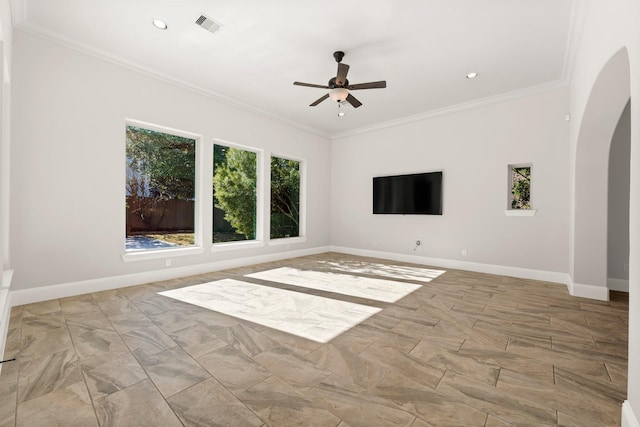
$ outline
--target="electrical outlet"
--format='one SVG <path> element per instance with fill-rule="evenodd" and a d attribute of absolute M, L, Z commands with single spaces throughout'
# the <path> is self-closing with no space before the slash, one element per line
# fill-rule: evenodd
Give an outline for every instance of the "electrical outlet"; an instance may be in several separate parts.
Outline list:
<path fill-rule="evenodd" d="M 467 251 L 466 249 L 462 249 L 461 254 L 463 256 L 467 256 Z"/>
<path fill-rule="evenodd" d="M 165 262 L 165 267 L 171 267 L 172 263 L 172 260 L 170 259 L 166 259 Z"/>

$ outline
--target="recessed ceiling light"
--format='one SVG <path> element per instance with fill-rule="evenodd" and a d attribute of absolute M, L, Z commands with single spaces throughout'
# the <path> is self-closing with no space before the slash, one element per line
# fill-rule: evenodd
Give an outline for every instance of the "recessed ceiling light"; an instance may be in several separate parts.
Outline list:
<path fill-rule="evenodd" d="M 167 24 L 163 21 L 159 19 L 154 19 L 153 21 L 153 25 L 157 28 L 161 30 L 165 30 L 168 28 Z"/>
<path fill-rule="evenodd" d="M 474 72 L 472 72 L 466 75 L 467 80 L 468 79 L 472 79 L 477 77 L 478 73 Z"/>

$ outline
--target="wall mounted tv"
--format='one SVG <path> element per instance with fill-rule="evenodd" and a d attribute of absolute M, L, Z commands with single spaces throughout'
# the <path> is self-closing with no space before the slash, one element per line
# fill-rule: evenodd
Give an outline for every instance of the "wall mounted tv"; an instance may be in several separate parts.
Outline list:
<path fill-rule="evenodd" d="M 373 214 L 432 215 L 442 215 L 442 171 L 436 172 L 378 177 L 373 177 Z"/>

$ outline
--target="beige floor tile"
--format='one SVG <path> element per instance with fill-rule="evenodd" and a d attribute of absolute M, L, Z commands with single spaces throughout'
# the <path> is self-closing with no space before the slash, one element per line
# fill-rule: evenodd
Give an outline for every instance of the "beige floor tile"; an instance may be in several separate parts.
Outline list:
<path fill-rule="evenodd" d="M 138 358 L 138 360 L 160 392 L 165 397 L 169 397 L 210 377 L 209 373 L 187 353 L 179 347 L 175 347 L 152 355 Z"/>
<path fill-rule="evenodd" d="M 177 344 L 165 333 L 161 329 L 154 325 L 132 330 L 121 335 L 122 338 L 135 356 L 139 358 L 143 358 L 177 346 Z"/>
<path fill-rule="evenodd" d="M 458 374 L 448 372 L 436 389 L 445 396 L 458 400 L 507 422 L 520 426 L 556 426 L 556 410 L 547 406 L 542 403 L 528 400 L 519 395 L 491 386 L 484 384 Z"/>
<path fill-rule="evenodd" d="M 35 357 L 27 359 L 23 358 L 19 359 L 18 390 L 18 402 L 21 403 L 75 383 L 82 381 L 82 377 L 79 362 L 73 349 L 58 352 L 40 357 Z"/>
<path fill-rule="evenodd" d="M 75 383 L 22 403 L 18 407 L 16 419 L 16 427 L 59 427 L 80 426 L 84 427 L 99 426 L 91 401 L 83 382 Z"/>
<path fill-rule="evenodd" d="M 575 388 L 565 387 L 557 383 L 553 384 L 538 381 L 534 378 L 529 377 L 520 373 L 502 369 L 498 383 L 497 388 L 513 394 L 526 401 L 539 403 L 568 415 L 596 421 L 603 426 L 619 424 L 620 408 L 615 405 L 609 405 L 608 399 L 595 396 L 587 396 Z"/>
<path fill-rule="evenodd" d="M 275 347 L 259 354 L 253 357 L 253 359 L 272 373 L 282 380 L 295 386 L 304 387 L 310 387 L 318 384 L 331 373 L 330 371 L 316 368 L 314 364 L 285 347 Z"/>
<path fill-rule="evenodd" d="M 263 425 L 263 421 L 251 411 L 238 399 L 213 378 L 210 378 L 170 397 L 168 402 L 185 426 L 200 426 L 215 425 L 233 427 L 259 427 Z"/>
<path fill-rule="evenodd" d="M 628 297 L 614 293 L 609 303 L 570 297 L 565 285 L 455 270 L 447 270 L 334 253 L 316 255 L 55 300 L 12 308 L 4 358 L 18 357 L 4 366 L 0 376 L 0 427 L 51 425 L 110 426 L 207 426 L 211 424 L 261 426 L 463 426 L 619 426 L 622 401 L 627 397 Z M 163 296 L 159 292 L 223 279 L 232 279 L 368 305 L 382 310 L 323 344 L 270 328 Z M 394 304 L 243 277 L 247 274 L 284 267 L 340 277 L 373 278 L 421 286 Z"/>
<path fill-rule="evenodd" d="M 65 315 L 80 314 L 85 313 L 102 314 L 102 313 L 99 307 L 95 302 L 95 301 L 90 294 L 81 295 L 65 298 L 60 299 L 59 302 L 62 310 Z"/>
<path fill-rule="evenodd" d="M 415 420 L 415 416 L 409 412 L 400 408 L 392 402 L 384 398 L 347 390 L 324 384 L 320 384 L 309 391 L 307 395 L 315 404 L 331 413 L 351 426 L 358 427 L 411 426 Z"/>
<path fill-rule="evenodd" d="M 100 427 L 133 426 L 148 426 L 181 427 L 182 424 L 150 380 L 145 380 L 93 402 Z"/>
<path fill-rule="evenodd" d="M 102 353 L 87 358 L 81 359 L 80 363 L 84 378 L 90 394 L 94 400 L 101 398 L 121 390 L 148 378 L 146 373 L 132 354 L 127 352 L 115 354 L 111 353 Z"/>
<path fill-rule="evenodd" d="M 240 393 L 248 388 L 257 384 L 272 375 L 267 369 L 235 348 L 228 346 L 199 357 L 197 360 L 209 373 L 231 391 L 236 394 Z"/>
<path fill-rule="evenodd" d="M 168 332 L 168 334 L 179 346 L 193 357 L 197 358 L 206 354 L 224 347 L 228 345 L 227 343 L 215 335 L 215 328 L 201 323 L 197 322 L 191 326 L 180 329 L 173 332 Z"/>
<path fill-rule="evenodd" d="M 325 427 L 336 426 L 341 420 L 329 411 L 321 407 L 315 400 L 310 398 L 304 393 L 274 377 L 270 377 L 239 395 L 238 398 L 263 420 L 268 426 L 278 426 L 297 425 Z"/>

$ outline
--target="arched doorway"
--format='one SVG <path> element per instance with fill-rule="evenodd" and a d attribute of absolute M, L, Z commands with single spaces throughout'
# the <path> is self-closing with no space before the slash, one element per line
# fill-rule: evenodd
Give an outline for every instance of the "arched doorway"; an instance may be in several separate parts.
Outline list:
<path fill-rule="evenodd" d="M 607 283 L 609 290 L 629 292 L 629 230 L 630 218 L 629 214 L 630 206 L 630 160 L 631 138 L 631 102 L 628 101 L 618 123 L 612 138 L 609 159 L 608 182 L 608 221 L 607 238 L 608 242 L 607 253 Z"/>
<path fill-rule="evenodd" d="M 594 84 L 582 118 L 576 149 L 574 187 L 574 215 L 572 274 L 571 293 L 575 295 L 603 300 L 609 300 L 609 291 L 607 285 L 607 261 L 608 167 L 611 140 L 623 111 L 630 97 L 630 70 L 628 52 L 624 47 L 614 55 L 603 68 Z"/>

